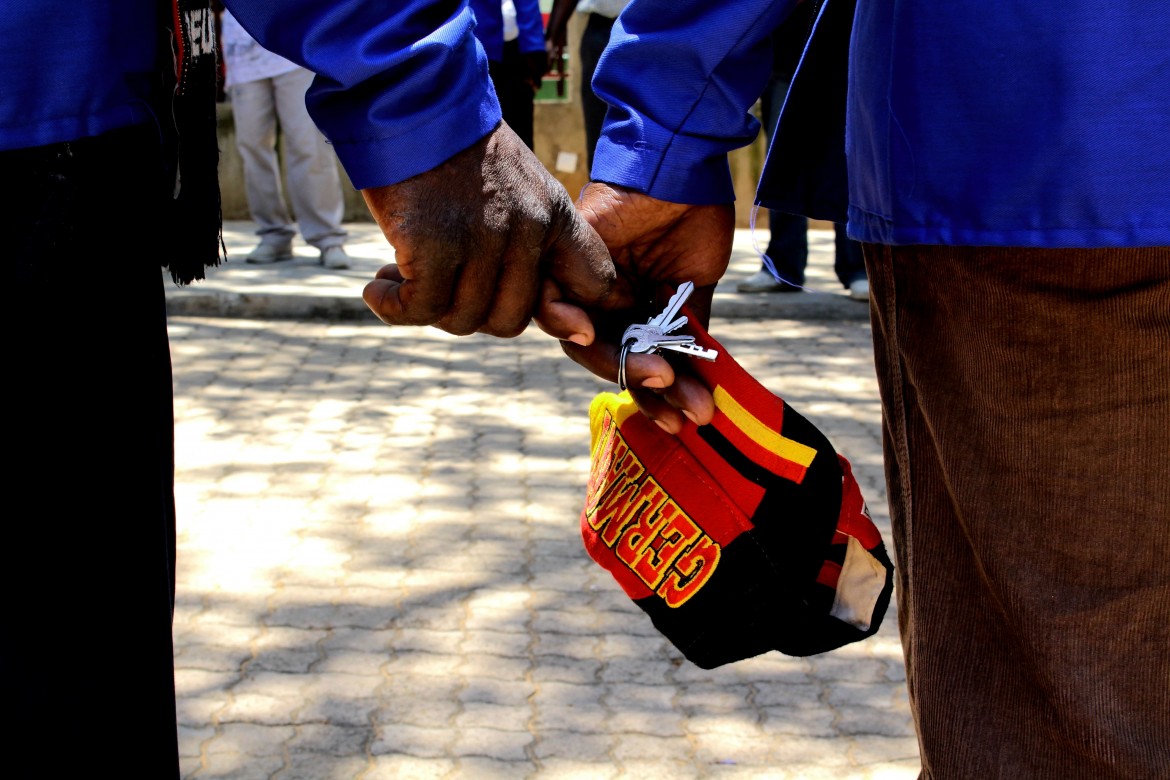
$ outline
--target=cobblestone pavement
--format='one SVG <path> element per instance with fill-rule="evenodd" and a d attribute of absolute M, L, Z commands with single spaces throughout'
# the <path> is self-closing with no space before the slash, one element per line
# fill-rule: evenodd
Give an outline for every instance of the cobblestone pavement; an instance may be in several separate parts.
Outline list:
<path fill-rule="evenodd" d="M 707 672 L 685 662 L 583 550 L 578 529 L 588 465 L 588 402 L 605 385 L 563 357 L 557 345 L 534 329 L 516 339 L 454 338 L 432 328 L 391 328 L 368 322 L 333 323 L 172 316 L 179 525 L 178 598 L 174 626 L 183 776 L 189 778 L 363 778 L 878 778 L 896 780 L 916 778 L 918 765 L 893 606 L 877 636 L 829 654 L 801 659 L 772 654 Z M 851 461 L 887 545 L 890 537 L 881 465 L 879 414 L 868 324 L 856 321 L 715 319 L 710 331 L 756 376 L 819 426 Z"/>

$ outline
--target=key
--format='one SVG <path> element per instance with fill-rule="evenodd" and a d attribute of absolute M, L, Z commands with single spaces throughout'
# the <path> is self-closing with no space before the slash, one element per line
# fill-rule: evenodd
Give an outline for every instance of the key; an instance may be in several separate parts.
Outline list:
<path fill-rule="evenodd" d="M 644 351 L 652 349 L 657 352 L 664 350 L 676 351 L 694 357 L 710 361 L 716 360 L 718 356 L 718 350 L 704 348 L 694 343 L 693 337 L 688 336 L 660 337 L 670 340 L 654 343 L 651 348 Z M 619 388 L 623 391 L 627 390 L 626 373 L 626 362 L 629 352 L 637 350 L 638 342 L 636 338 L 632 338 L 624 342 L 620 352 L 618 382 Z M 636 326 L 627 329 L 627 334 L 632 330 L 643 334 L 645 326 Z"/>
<path fill-rule="evenodd" d="M 652 348 L 651 343 L 654 337 L 653 331 L 648 330 L 648 325 L 635 324 L 628 327 L 624 332 L 622 338 L 621 343 L 632 351 L 643 353 L 647 352 Z"/>
<path fill-rule="evenodd" d="M 623 334 L 622 341 L 623 345 L 633 339 L 636 341 L 630 350 L 640 353 L 645 353 L 653 349 L 652 340 L 665 337 L 689 322 L 686 316 L 675 318 L 679 310 L 694 290 L 694 284 L 688 281 L 680 285 L 676 292 L 669 300 L 663 311 L 656 316 L 651 318 L 643 325 L 631 325 Z"/>
<path fill-rule="evenodd" d="M 680 328 L 689 321 L 688 317 L 683 316 L 662 327 L 656 326 L 663 335 L 672 333 Z"/>
<path fill-rule="evenodd" d="M 651 352 L 660 353 L 663 349 L 714 362 L 718 355 L 718 350 L 704 348 L 696 344 L 693 336 L 683 334 L 671 335 L 689 321 L 687 316 L 675 317 L 693 291 L 694 285 L 689 281 L 680 285 L 661 313 L 641 324 L 630 325 L 623 333 L 619 362 L 618 385 L 621 390 L 626 390 L 626 360 L 630 352 L 643 354 Z"/>
<path fill-rule="evenodd" d="M 719 354 L 717 350 L 702 347 L 694 343 L 693 338 L 689 342 L 677 343 L 662 343 L 658 345 L 659 349 L 677 352 L 708 361 L 715 361 Z"/>
<path fill-rule="evenodd" d="M 659 328 L 649 325 L 632 325 L 624 332 L 622 341 L 623 345 L 629 345 L 631 352 L 643 354 L 653 351 L 665 343 L 686 343 L 695 341 L 693 337 L 685 334 L 671 335 L 662 333 Z"/>
<path fill-rule="evenodd" d="M 678 312 L 692 293 L 695 285 L 689 281 L 680 285 L 675 293 L 669 300 L 663 311 L 646 324 L 659 327 L 663 333 L 668 333 L 685 323 L 685 316 L 682 323 L 675 324 L 675 318 Z"/>

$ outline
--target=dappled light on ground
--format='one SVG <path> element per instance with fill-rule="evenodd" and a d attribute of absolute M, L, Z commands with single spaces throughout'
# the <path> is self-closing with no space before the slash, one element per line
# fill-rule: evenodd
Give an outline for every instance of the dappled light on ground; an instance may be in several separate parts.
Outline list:
<path fill-rule="evenodd" d="M 290 778 L 915 778 L 918 768 L 893 607 L 877 637 L 832 653 L 798 660 L 774 653 L 708 672 L 687 663 L 583 549 L 578 527 L 589 464 L 588 403 L 598 391 L 614 389 L 565 359 L 556 343 L 534 330 L 516 339 L 454 338 L 435 330 L 376 325 L 173 318 L 171 328 L 175 369 L 179 532 L 178 595 L 174 632 L 184 778 Z M 890 539 L 881 468 L 880 419 L 868 325 L 849 323 L 715 320 L 709 330 L 757 377 L 820 427 L 851 461 L 879 528 Z"/>

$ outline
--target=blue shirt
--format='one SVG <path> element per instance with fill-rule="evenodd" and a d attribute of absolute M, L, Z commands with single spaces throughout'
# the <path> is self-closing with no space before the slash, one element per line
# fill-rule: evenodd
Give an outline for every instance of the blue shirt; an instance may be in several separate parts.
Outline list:
<path fill-rule="evenodd" d="M 501 0 L 469 0 L 469 4 L 477 20 L 475 35 L 483 46 L 489 61 L 500 62 L 503 58 L 504 28 Z M 513 4 L 516 12 L 516 21 L 519 32 L 518 42 L 520 53 L 545 52 L 543 19 L 538 0 L 514 0 Z"/>
<path fill-rule="evenodd" d="M 473 34 L 475 20 L 465 0 L 402 0 L 386 3 L 315 0 L 227 0 L 233 15 L 262 45 L 319 74 L 307 98 L 310 113 L 329 139 L 356 188 L 392 184 L 431 169 L 484 137 L 502 120 L 483 49 Z M 74 3 L 61 0 L 38 0 L 32 3 L 0 2 L 0 149 L 31 147 L 96 135 L 122 127 L 155 121 L 149 102 L 152 82 L 156 81 L 157 0 L 115 0 Z"/>
<path fill-rule="evenodd" d="M 790 90 L 756 198 L 767 206 L 847 223 L 849 236 L 867 242 L 1050 247 L 1170 246 L 1170 23 L 1167 16 L 1136 0 L 1104 4 L 1093 2 L 940 3 L 935 0 L 858 0 L 855 18 L 850 0 L 827 0 Z M 592 85 L 612 106 L 595 157 L 593 177 L 680 203 L 722 203 L 734 199 L 725 153 L 754 139 L 759 125 L 748 112 L 769 75 L 768 35 L 788 13 L 794 0 L 739 0 L 731 4 L 699 0 L 635 0 L 619 18 Z"/>
<path fill-rule="evenodd" d="M 486 54 L 474 34 L 475 18 L 465 0 L 398 0 L 394 2 L 344 2 L 340 0 L 224 0 L 238 21 L 264 46 L 318 74 L 305 99 L 310 114 L 332 145 L 354 186 L 361 189 L 395 183 L 431 169 L 480 140 L 499 124 L 502 114 L 490 79 Z"/>
<path fill-rule="evenodd" d="M 996 3 L 859 0 L 851 40 L 852 0 L 827 0 L 795 77 L 757 197 L 763 204 L 823 218 L 848 219 L 850 236 L 872 242 L 1032 246 L 1170 246 L 1170 19 L 1136 0 Z M 391 184 L 429 170 L 482 138 L 500 122 L 500 111 L 466 0 L 402 0 L 385 4 L 313 0 L 226 0 L 237 19 L 266 47 L 319 74 L 306 101 L 357 188 Z M 595 158 L 594 177 L 679 202 L 730 202 L 734 196 L 725 154 L 753 140 L 759 128 L 749 109 L 764 87 L 772 61 L 768 40 L 795 0 L 636 0 L 621 13 L 593 87 L 614 105 Z M 19 148 L 82 137 L 153 119 L 146 101 L 154 68 L 156 0 L 73 3 L 0 3 L 0 148 Z"/>
<path fill-rule="evenodd" d="M 0 149 L 32 147 L 92 136 L 130 125 L 154 121 L 149 99 L 155 75 L 156 5 L 152 0 L 68 3 L 42 1 L 0 3 Z"/>

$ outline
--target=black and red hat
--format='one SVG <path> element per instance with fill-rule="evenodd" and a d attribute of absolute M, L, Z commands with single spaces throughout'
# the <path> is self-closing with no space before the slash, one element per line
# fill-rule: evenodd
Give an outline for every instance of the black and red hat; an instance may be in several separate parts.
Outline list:
<path fill-rule="evenodd" d="M 601 393 L 591 402 L 591 472 L 580 526 L 587 551 L 650 617 L 657 629 L 697 666 L 711 668 L 774 650 L 796 657 L 822 653 L 871 636 L 877 631 L 891 599 L 893 567 L 848 462 L 816 427 L 753 378 L 696 323 L 686 328 L 700 346 L 719 350 L 714 362 L 694 361 L 693 368 L 713 393 L 716 409 L 714 421 L 700 427 L 688 421 L 679 435 L 668 434 L 639 412 L 628 393 Z"/>

